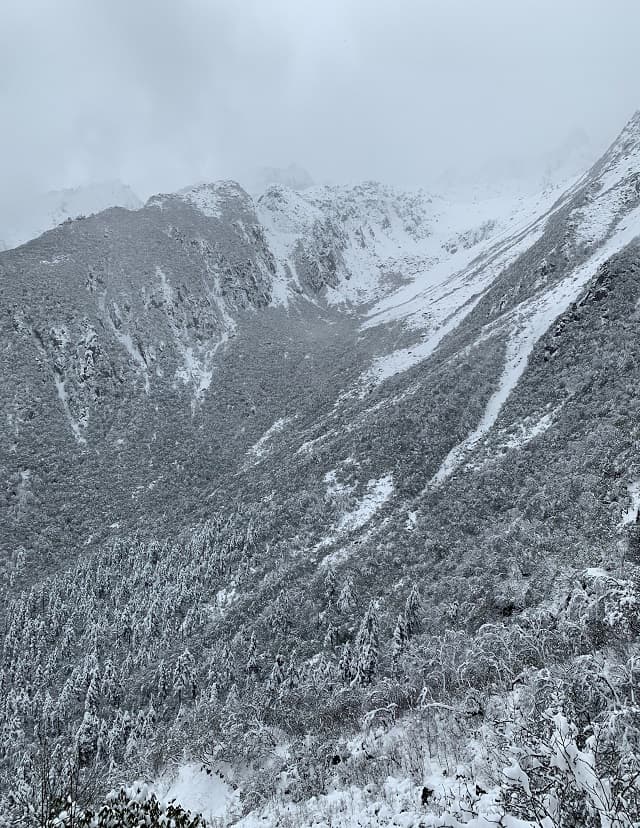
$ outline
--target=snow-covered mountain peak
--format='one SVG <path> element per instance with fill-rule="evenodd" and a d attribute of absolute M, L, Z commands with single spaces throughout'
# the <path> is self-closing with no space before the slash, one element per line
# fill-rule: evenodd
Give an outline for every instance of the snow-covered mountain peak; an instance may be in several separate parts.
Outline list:
<path fill-rule="evenodd" d="M 282 185 L 275 184 L 270 186 L 257 201 L 257 211 L 260 219 L 272 228 L 284 233 L 289 232 L 303 232 L 309 229 L 313 222 L 322 220 L 323 214 L 319 207 L 312 204 L 308 198 L 294 190 Z"/>
<path fill-rule="evenodd" d="M 353 227 L 360 227 L 364 224 L 374 231 L 382 232 L 386 235 L 406 235 L 415 240 L 422 239 L 430 234 L 429 221 L 432 214 L 432 198 L 422 190 L 405 191 L 374 181 L 366 181 L 352 186 L 322 186 L 310 188 L 304 193 L 310 202 L 333 214 L 335 218 Z"/>
<path fill-rule="evenodd" d="M 212 182 L 204 182 L 184 188 L 174 193 L 153 195 L 147 202 L 147 206 L 163 208 L 169 202 L 177 199 L 194 207 L 208 217 L 218 219 L 222 218 L 225 212 L 225 208 L 234 203 L 245 209 L 253 210 L 253 203 L 251 198 L 238 182 L 231 180 L 220 180 Z"/>
<path fill-rule="evenodd" d="M 270 186 L 257 202 L 257 213 L 277 262 L 281 285 L 287 285 L 284 296 L 310 290 L 315 293 L 324 288 L 329 302 L 366 303 L 386 293 L 408 274 L 394 264 L 410 249 L 416 248 L 430 236 L 433 210 L 432 199 L 421 191 L 406 193 L 375 181 L 349 186 L 315 186 L 300 192 L 278 185 Z"/>

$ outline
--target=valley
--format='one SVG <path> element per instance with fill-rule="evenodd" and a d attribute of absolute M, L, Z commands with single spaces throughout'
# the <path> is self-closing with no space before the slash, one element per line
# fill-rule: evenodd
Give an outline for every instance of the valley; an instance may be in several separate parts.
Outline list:
<path fill-rule="evenodd" d="M 466 203 L 371 182 L 350 186 L 269 187 L 255 199 L 236 182 L 221 181 L 154 196 L 136 210 L 117 206 L 55 227 L 0 256 L 2 532 L 0 536 L 0 689 L 0 826 L 75 827 L 73 808 L 60 817 L 67 795 L 81 808 L 95 807 L 113 787 L 133 785 L 131 799 L 173 794 L 184 808 L 202 812 L 211 825 L 452 826 L 525 828 L 570 825 L 632 826 L 640 813 L 640 722 L 637 701 L 640 600 L 638 335 L 640 312 L 640 112 L 593 167 L 536 195 L 493 196 Z"/>

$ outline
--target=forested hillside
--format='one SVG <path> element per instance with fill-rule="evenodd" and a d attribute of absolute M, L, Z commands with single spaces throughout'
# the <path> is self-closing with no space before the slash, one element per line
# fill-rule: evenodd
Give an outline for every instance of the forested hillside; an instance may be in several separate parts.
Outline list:
<path fill-rule="evenodd" d="M 276 184 L 256 200 L 230 181 L 152 197 L 141 210 L 113 209 L 65 224 L 0 257 L 1 395 L 3 480 L 0 585 L 0 825 L 49 828 L 151 824 L 338 825 L 510 826 L 632 826 L 640 823 L 640 647 L 640 362 L 640 120 L 638 113 L 596 165 L 564 190 L 464 205 L 376 184 L 291 190 Z M 162 803 L 187 770 L 192 776 L 172 807 Z M 211 797 L 189 802 L 196 781 Z"/>

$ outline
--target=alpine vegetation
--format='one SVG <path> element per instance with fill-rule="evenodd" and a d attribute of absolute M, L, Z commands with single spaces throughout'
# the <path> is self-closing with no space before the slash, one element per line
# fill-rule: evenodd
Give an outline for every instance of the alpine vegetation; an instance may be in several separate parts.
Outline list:
<path fill-rule="evenodd" d="M 468 198 L 370 181 L 316 184 L 303 167 L 265 165 L 246 189 L 235 180 L 205 181 L 140 200 L 123 184 L 51 192 L 0 228 L 0 379 L 0 828 L 189 828 L 327 826 L 338 828 L 638 828 L 640 820 L 640 116 L 637 112 L 596 162 L 568 178 L 560 162 L 528 193 L 508 188 Z"/>

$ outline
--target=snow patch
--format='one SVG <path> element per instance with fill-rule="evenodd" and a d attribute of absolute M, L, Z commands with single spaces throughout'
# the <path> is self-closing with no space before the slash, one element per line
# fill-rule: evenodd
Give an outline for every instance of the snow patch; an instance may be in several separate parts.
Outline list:
<path fill-rule="evenodd" d="M 544 215 L 554 202 L 555 195 L 543 193 L 532 197 L 515 199 L 510 197 L 489 199 L 467 203 L 443 203 L 433 230 L 433 236 L 422 250 L 423 258 L 417 261 L 414 275 L 411 282 L 382 299 L 370 310 L 364 328 L 400 320 L 419 329 L 439 327 L 452 315 L 464 308 L 469 313 L 468 304 L 492 282 L 499 273 L 541 237 L 549 215 Z M 447 240 L 453 234 L 487 222 L 491 221 L 494 231 L 475 246 L 452 249 Z"/>
<path fill-rule="evenodd" d="M 546 432 L 550 427 L 560 407 L 544 415 L 538 420 L 532 423 L 518 423 L 519 433 L 511 436 L 503 446 L 508 449 L 517 449 Z"/>
<path fill-rule="evenodd" d="M 394 491 L 393 479 L 391 473 L 380 478 L 368 481 L 364 495 L 355 505 L 346 512 L 342 514 L 333 528 L 311 551 L 316 552 L 344 540 L 351 534 L 365 526 L 392 496 Z M 339 500 L 344 497 L 348 497 L 356 485 L 347 485 L 337 481 L 335 472 L 331 471 L 324 476 L 324 480 L 327 485 L 327 494 L 330 498 Z M 333 565 L 347 558 L 349 554 L 348 547 L 343 547 L 324 557 L 320 562 L 320 566 Z M 354 543 L 356 544 L 369 536 L 373 530 L 369 529 L 358 539 Z M 386 524 L 384 520 L 381 525 Z"/>
<path fill-rule="evenodd" d="M 257 458 L 262 458 L 268 451 L 266 444 L 277 434 L 283 431 L 286 426 L 292 421 L 291 416 L 279 419 L 272 424 L 259 439 L 259 440 L 248 449 L 246 453 L 252 455 Z"/>
<path fill-rule="evenodd" d="M 230 811 L 235 810 L 239 801 L 239 793 L 235 791 L 215 771 L 209 771 L 196 762 L 179 766 L 174 776 L 162 778 L 153 787 L 158 797 L 167 802 L 174 800 L 180 805 L 194 813 L 200 813 L 208 820 L 218 820 L 224 818 Z"/>
<path fill-rule="evenodd" d="M 323 480 L 327 488 L 327 493 L 332 499 L 342 495 L 347 494 L 353 490 L 354 486 L 343 483 L 337 480 L 336 472 L 335 470 L 331 470 L 324 475 Z"/>
<path fill-rule="evenodd" d="M 637 522 L 640 515 L 640 480 L 632 482 L 627 485 L 627 491 L 629 496 L 630 502 L 628 509 L 622 515 L 619 525 L 620 530 Z"/>
<path fill-rule="evenodd" d="M 394 490 L 393 477 L 389 474 L 377 480 L 370 480 L 367 484 L 367 489 L 365 494 L 354 509 L 341 517 L 337 527 L 340 532 L 352 532 L 364 526 L 392 495 Z"/>
<path fill-rule="evenodd" d="M 540 216 L 540 211 L 550 206 L 551 195 L 547 193 L 518 201 L 514 214 L 507 222 L 507 214 L 515 207 L 512 199 L 494 199 L 471 206 L 482 215 L 491 208 L 498 215 L 504 211 L 500 219 L 489 222 L 497 230 L 493 235 L 483 236 L 477 246 L 455 249 L 445 258 L 431 258 L 411 282 L 383 299 L 371 309 L 363 326 L 364 329 L 401 320 L 408 326 L 424 331 L 421 342 L 377 358 L 359 380 L 363 390 L 379 384 L 388 378 L 413 367 L 429 357 L 448 333 L 455 329 L 473 309 L 496 277 L 541 237 L 548 219 L 547 215 Z M 448 232 L 457 222 L 463 226 L 471 207 L 467 205 L 452 205 L 446 226 Z"/>
<path fill-rule="evenodd" d="M 61 402 L 67 418 L 70 424 L 74 437 L 79 444 L 86 444 L 86 440 L 84 436 L 82 436 L 79 423 L 74 418 L 71 413 L 68 402 L 68 397 L 65 385 L 65 381 L 56 375 L 54 380 L 58 396 Z"/>
<path fill-rule="evenodd" d="M 213 376 L 213 372 L 207 365 L 204 359 L 201 359 L 195 356 L 193 349 L 190 345 L 182 350 L 182 354 L 184 361 L 184 366 L 176 371 L 176 378 L 181 379 L 184 384 L 193 383 L 195 390 L 195 396 L 197 400 L 201 400 L 205 392 L 210 386 Z"/>

